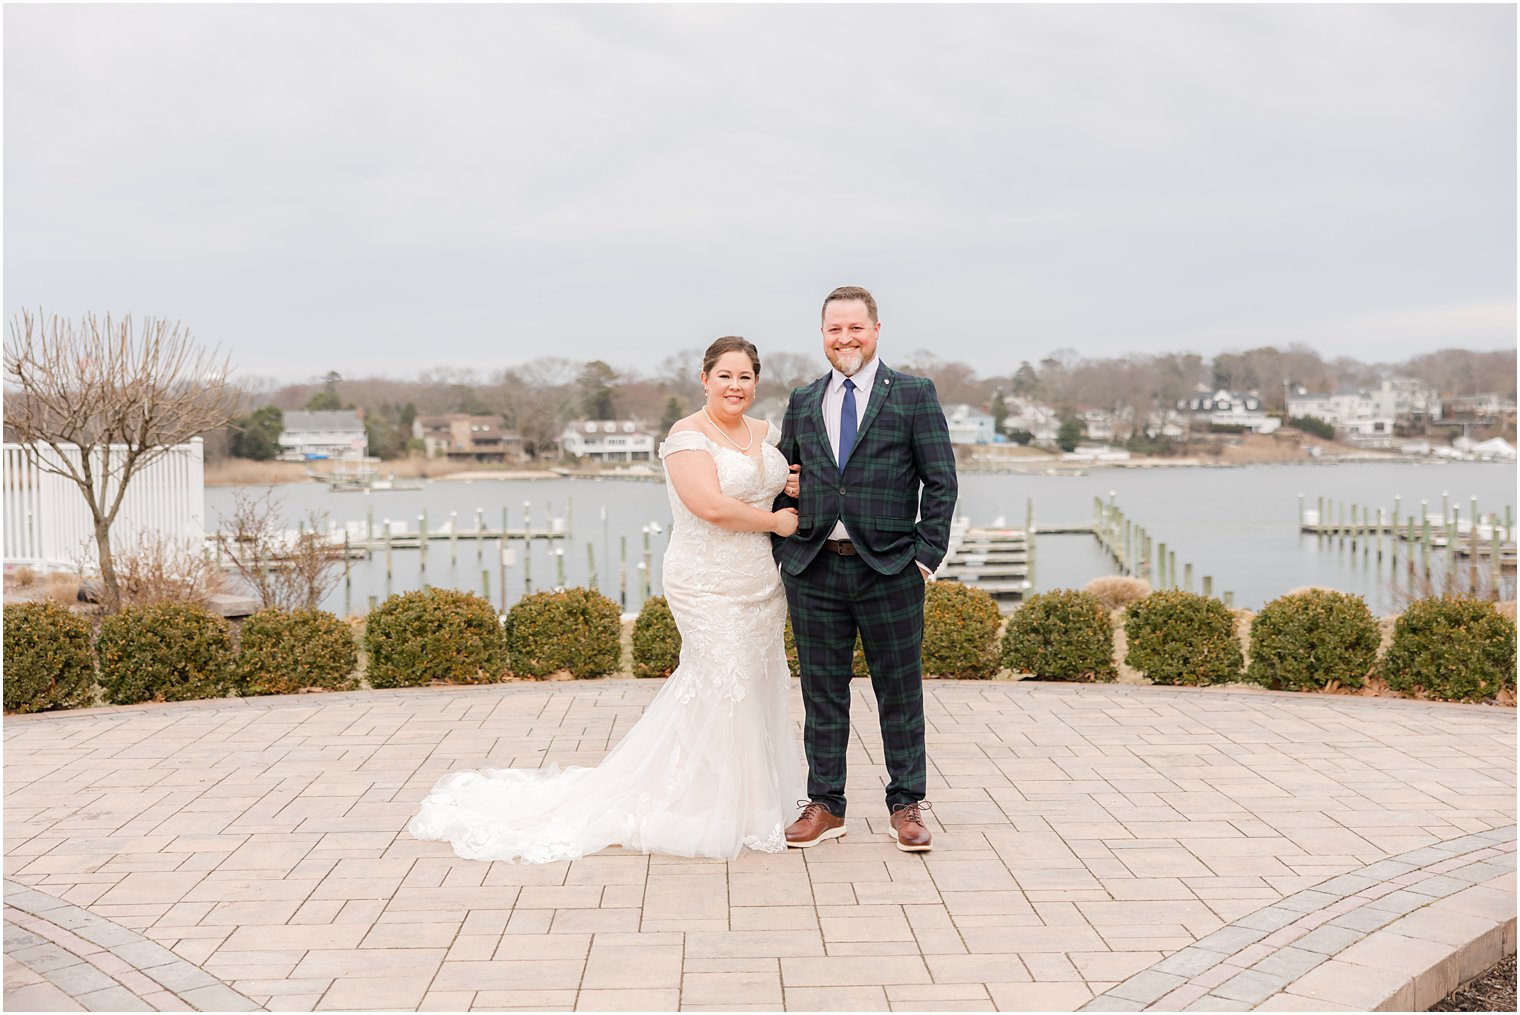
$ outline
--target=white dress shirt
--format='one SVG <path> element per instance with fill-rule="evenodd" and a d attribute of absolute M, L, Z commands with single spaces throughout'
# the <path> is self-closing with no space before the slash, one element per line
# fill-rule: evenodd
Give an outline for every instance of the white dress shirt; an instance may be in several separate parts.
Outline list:
<path fill-rule="evenodd" d="M 827 434 L 836 464 L 838 460 L 841 410 L 843 405 L 845 375 L 833 368 L 823 399 L 823 412 Z M 857 443 L 860 425 L 865 416 L 880 360 L 875 356 L 850 378 L 855 384 Z M 832 529 L 828 538 L 838 540 L 853 540 L 841 519 Z M 930 578 L 933 572 L 920 562 L 915 562 L 926 579 Z"/>
<path fill-rule="evenodd" d="M 839 456 L 840 418 L 845 393 L 844 386 L 846 376 L 837 369 L 833 369 L 823 399 L 823 413 L 828 438 L 836 464 Z M 855 397 L 857 433 L 865 415 L 879 364 L 879 358 L 874 357 L 850 378 L 856 386 Z M 828 538 L 839 540 L 853 539 L 841 520 L 835 525 Z"/>

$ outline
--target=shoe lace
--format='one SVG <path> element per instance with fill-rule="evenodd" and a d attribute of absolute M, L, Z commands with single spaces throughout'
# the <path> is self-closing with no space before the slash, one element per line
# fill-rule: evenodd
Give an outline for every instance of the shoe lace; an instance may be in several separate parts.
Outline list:
<path fill-rule="evenodd" d="M 894 816 L 901 815 L 904 820 L 924 824 L 921 811 L 932 810 L 932 805 L 927 800 L 910 804 L 902 805 L 892 811 Z"/>
<path fill-rule="evenodd" d="M 815 817 L 818 811 L 828 811 L 827 807 L 821 803 L 813 801 L 803 800 L 798 800 L 796 805 L 803 808 L 798 820 L 806 820 L 810 818 Z"/>

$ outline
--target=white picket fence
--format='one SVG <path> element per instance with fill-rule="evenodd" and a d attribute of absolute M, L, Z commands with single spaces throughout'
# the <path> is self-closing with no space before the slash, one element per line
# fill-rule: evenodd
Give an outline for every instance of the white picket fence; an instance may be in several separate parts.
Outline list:
<path fill-rule="evenodd" d="M 7 443 L 3 444 L 3 552 L 6 569 L 23 565 L 48 569 L 96 566 L 97 554 L 93 524 L 84 496 L 72 481 L 42 469 L 37 460 L 57 461 L 53 449 Z M 184 540 L 187 546 L 201 548 L 205 540 L 204 449 L 201 438 L 175 447 L 135 473 L 111 532 L 112 550 L 124 550 L 138 544 L 141 538 Z M 126 447 L 114 445 L 110 451 L 112 463 L 118 466 Z M 95 476 L 102 475 L 104 451 L 94 455 Z M 77 447 L 65 450 L 75 465 L 81 461 Z"/>

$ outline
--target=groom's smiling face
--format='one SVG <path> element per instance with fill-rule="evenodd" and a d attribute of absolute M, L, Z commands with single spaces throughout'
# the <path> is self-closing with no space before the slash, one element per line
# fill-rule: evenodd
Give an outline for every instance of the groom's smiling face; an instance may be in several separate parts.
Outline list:
<path fill-rule="evenodd" d="M 846 376 L 852 376 L 874 358 L 880 329 L 880 321 L 873 321 L 864 300 L 833 300 L 826 305 L 823 316 L 822 332 L 826 357 L 833 367 Z"/>

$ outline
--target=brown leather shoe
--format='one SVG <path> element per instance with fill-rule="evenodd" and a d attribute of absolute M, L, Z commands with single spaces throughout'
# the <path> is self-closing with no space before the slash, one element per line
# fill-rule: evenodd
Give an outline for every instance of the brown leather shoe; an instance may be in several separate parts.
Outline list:
<path fill-rule="evenodd" d="M 921 811 L 930 807 L 926 802 L 921 802 L 902 806 L 892 811 L 890 818 L 891 825 L 896 837 L 899 850 L 910 852 L 928 851 L 932 849 L 932 836 L 923 819 Z"/>
<path fill-rule="evenodd" d="M 845 820 L 836 816 L 823 804 L 818 802 L 798 801 L 803 810 L 798 819 L 786 828 L 785 835 L 788 847 L 801 848 L 810 847 L 826 839 L 837 838 L 846 835 Z"/>

